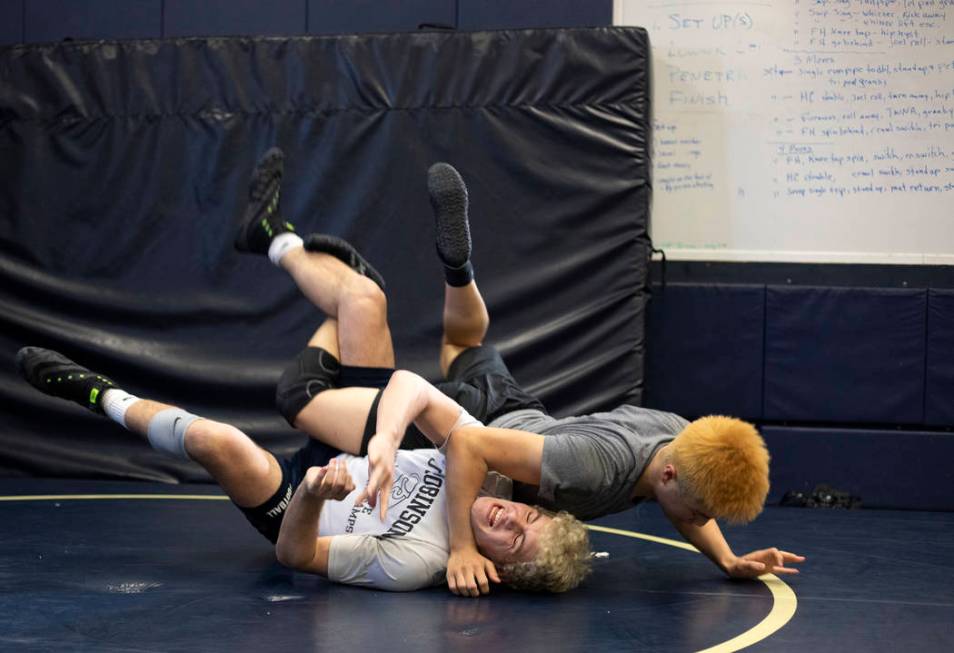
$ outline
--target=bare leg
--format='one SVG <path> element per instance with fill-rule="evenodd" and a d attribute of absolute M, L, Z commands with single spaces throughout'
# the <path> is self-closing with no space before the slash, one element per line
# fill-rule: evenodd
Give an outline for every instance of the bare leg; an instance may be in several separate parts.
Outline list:
<path fill-rule="evenodd" d="M 386 317 L 386 299 L 380 288 L 369 279 L 356 273 L 339 260 L 328 255 L 297 249 L 289 252 L 282 260 L 282 265 L 295 279 L 303 293 L 329 316 L 308 341 L 308 346 L 325 349 L 345 365 L 375 367 L 394 367 L 394 353 Z M 295 417 L 293 426 L 314 438 L 347 453 L 359 454 L 368 413 L 378 390 L 370 388 L 340 388 L 318 393 Z"/>
<path fill-rule="evenodd" d="M 298 414 L 294 423 L 295 427 L 316 439 L 342 451 L 356 455 L 360 453 L 365 427 L 371 405 L 379 390 L 372 388 L 349 387 L 327 390 L 316 395 Z"/>
<path fill-rule="evenodd" d="M 359 454 L 364 432 L 364 427 L 371 404 L 378 390 L 370 388 L 340 388 L 320 392 L 299 412 L 294 421 L 294 426 L 318 440 L 347 453 Z M 308 342 L 309 347 L 320 347 L 340 359 L 338 344 L 338 321 L 329 317 L 318 329 Z M 377 367 L 389 367 L 389 365 L 373 365 Z"/>
<path fill-rule="evenodd" d="M 185 448 L 190 457 L 204 467 L 233 501 L 241 507 L 254 507 L 262 504 L 273 496 L 281 482 L 282 475 L 274 456 L 263 450 L 241 431 L 230 425 L 206 419 L 199 419 L 192 423 L 185 432 Z M 128 429 L 145 436 L 147 432 L 149 423 L 156 414 L 173 406 L 149 400 L 139 400 L 132 404 L 126 412 L 125 421 Z"/>
<path fill-rule="evenodd" d="M 340 361 L 341 356 L 338 345 L 338 321 L 334 318 L 327 318 L 318 328 L 308 342 L 308 346 L 325 349 L 327 351 Z"/>
<path fill-rule="evenodd" d="M 288 252 L 281 260 L 281 265 L 293 277 L 302 293 L 329 317 L 337 320 L 339 360 L 345 365 L 379 367 L 394 367 L 394 355 L 390 332 L 387 322 L 387 303 L 383 291 L 370 279 L 358 274 L 341 261 L 327 254 L 306 251 L 301 247 Z"/>
<path fill-rule="evenodd" d="M 440 354 L 441 373 L 446 376 L 451 364 L 465 349 L 481 345 L 489 327 L 489 315 L 475 280 L 464 286 L 455 287 L 445 283 L 445 299 L 443 317 L 444 330 Z"/>
<path fill-rule="evenodd" d="M 199 419 L 190 422 L 182 435 L 175 431 L 175 421 L 170 424 L 157 423 L 152 445 L 161 451 L 180 455 L 182 450 L 207 470 L 238 505 L 248 507 L 260 505 L 274 495 L 280 483 L 281 475 L 276 461 L 239 430 L 231 426 L 209 420 Z M 121 391 L 113 381 L 74 362 L 57 352 L 37 347 L 24 347 L 18 351 L 15 360 L 20 373 L 29 384 L 46 394 L 76 403 L 123 424 L 129 430 L 148 438 L 150 425 L 159 413 L 173 407 L 163 403 L 140 399 Z"/>

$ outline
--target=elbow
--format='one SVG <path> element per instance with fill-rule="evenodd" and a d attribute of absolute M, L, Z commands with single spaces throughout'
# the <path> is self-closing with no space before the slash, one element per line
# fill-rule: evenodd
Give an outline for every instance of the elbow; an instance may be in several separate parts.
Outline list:
<path fill-rule="evenodd" d="M 390 382 L 398 385 L 415 386 L 419 386 L 423 380 L 423 378 L 413 372 L 407 370 L 399 369 L 392 374 Z"/>
<path fill-rule="evenodd" d="M 291 546 L 282 546 L 281 540 L 276 547 L 276 557 L 279 563 L 286 567 L 296 570 L 304 570 L 308 565 L 310 558 L 306 559 L 307 555 Z"/>
<path fill-rule="evenodd" d="M 470 428 L 460 428 L 453 432 L 453 437 L 449 437 L 447 444 L 448 457 L 450 457 L 452 452 L 455 459 L 462 460 L 473 461 L 476 455 L 474 435 L 474 430 Z"/>
<path fill-rule="evenodd" d="M 294 568 L 295 558 L 292 552 L 286 547 L 282 547 L 280 543 L 276 547 L 275 551 L 278 562 L 284 566 L 291 568 Z"/>

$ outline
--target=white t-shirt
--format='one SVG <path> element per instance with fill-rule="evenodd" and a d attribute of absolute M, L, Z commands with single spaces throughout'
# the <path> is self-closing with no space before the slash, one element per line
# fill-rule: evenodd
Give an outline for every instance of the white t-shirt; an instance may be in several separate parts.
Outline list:
<path fill-rule="evenodd" d="M 443 583 L 449 554 L 449 532 L 446 511 L 445 455 L 436 449 L 398 450 L 395 462 L 395 476 L 385 521 L 381 521 L 379 508 L 372 509 L 366 504 L 355 506 L 354 501 L 368 483 L 368 458 L 342 454 L 336 457 L 345 462 L 357 488 L 342 501 L 325 501 L 319 519 L 319 535 L 333 536 L 329 552 L 328 578 L 338 582 L 395 591 L 406 591 Z M 506 478 L 492 474 L 483 488 L 494 496 L 509 498 L 513 487 Z M 470 419 L 458 421 L 453 430 L 465 425 L 481 425 L 478 421 L 465 414 Z"/>

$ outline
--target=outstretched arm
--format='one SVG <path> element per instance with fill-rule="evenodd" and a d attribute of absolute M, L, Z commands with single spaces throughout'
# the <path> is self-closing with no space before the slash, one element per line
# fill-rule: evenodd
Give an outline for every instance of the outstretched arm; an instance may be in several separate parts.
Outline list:
<path fill-rule="evenodd" d="M 800 570 L 785 565 L 805 561 L 804 557 L 774 548 L 759 550 L 740 556 L 734 555 L 715 519 L 710 519 L 702 526 L 673 519 L 672 523 L 685 538 L 729 576 L 733 578 L 755 578 L 766 573 L 783 574 L 797 574 Z"/>

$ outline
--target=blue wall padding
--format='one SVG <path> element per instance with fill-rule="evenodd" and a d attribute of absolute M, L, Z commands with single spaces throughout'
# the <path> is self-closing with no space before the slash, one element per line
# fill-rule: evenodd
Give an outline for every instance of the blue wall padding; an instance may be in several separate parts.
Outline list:
<path fill-rule="evenodd" d="M 822 482 L 861 497 L 864 507 L 893 509 L 954 510 L 954 467 L 949 462 L 954 459 L 954 434 L 911 431 L 863 430 L 808 428 L 765 427 L 761 430 L 772 456 L 769 503 L 776 503 L 788 490 L 809 491 Z"/>
<path fill-rule="evenodd" d="M 23 38 L 23 5 L 22 0 L 0 0 L 0 45 L 12 44 L 21 42 Z"/>
<path fill-rule="evenodd" d="M 236 424 L 267 446 L 286 451 L 304 440 L 284 426 L 273 405 L 279 373 L 307 342 L 321 318 L 286 276 L 261 257 L 242 256 L 233 250 L 236 219 L 245 208 L 249 171 L 264 149 L 278 143 L 287 154 L 281 211 L 304 232 L 318 231 L 348 238 L 387 278 L 388 311 L 400 365 L 437 379 L 444 283 L 434 247 L 434 222 L 426 191 L 427 168 L 436 160 L 454 163 L 468 182 L 476 274 L 493 320 L 487 341 L 499 346 L 517 379 L 557 414 L 581 414 L 642 400 L 650 183 L 649 44 L 645 29 L 617 28 L 459 32 L 434 31 L 333 37 L 176 39 L 22 46 L 0 50 L 0 122 L 0 261 L 0 360 L 9 360 L 25 344 L 53 347 L 124 382 L 133 393 L 183 404 L 192 412 Z M 0 430 L 0 472 L 189 479 L 197 466 L 175 468 L 125 433 L 31 389 L 8 365 L 0 365 L 0 405 L 11 407 Z"/>
<path fill-rule="evenodd" d="M 765 286 L 721 285 L 688 285 L 670 284 L 663 290 L 656 289 L 650 302 L 647 317 L 647 405 L 691 417 L 715 413 L 735 415 L 749 419 L 760 419 L 762 407 L 763 341 Z"/>
<path fill-rule="evenodd" d="M 157 38 L 161 36 L 161 0 L 128 0 L 121 2 L 109 0 L 28 0 L 25 9 L 25 42 L 59 41 L 65 38 L 80 39 Z"/>
<path fill-rule="evenodd" d="M 927 362 L 925 414 L 925 422 L 930 425 L 947 426 L 954 426 L 954 290 L 945 290 L 931 289 L 929 292 L 928 309 Z"/>
<path fill-rule="evenodd" d="M 799 287 L 769 286 L 767 290 L 764 418 L 768 420 L 918 424 L 923 422 L 925 344 L 926 290 Z"/>
<path fill-rule="evenodd" d="M 121 39 L 195 36 L 254 35 L 285 35 L 409 31 L 425 23 L 440 24 L 467 30 L 530 27 L 608 26 L 612 24 L 612 2 L 608 0 L 580 3 L 567 0 L 508 0 L 404 0 L 399 3 L 373 0 L 163 0 L 0 0 L 0 44 L 58 41 L 64 39 Z"/>
<path fill-rule="evenodd" d="M 459 0 L 459 29 L 481 29 L 537 27 L 603 26 L 612 24 L 612 3 L 608 0 L 600 0 L 589 2 L 580 2 L 573 0 Z"/>
<path fill-rule="evenodd" d="M 270 0 L 266 3 L 259 0 L 165 0 L 163 35 L 167 37 L 194 36 L 217 36 L 247 34 L 270 35 L 296 35 L 305 33 L 306 13 L 305 0 Z"/>
<path fill-rule="evenodd" d="M 455 22 L 456 6 L 455 0 L 403 0 L 399 2 L 383 2 L 379 0 L 308 0 L 308 19 L 307 32 L 313 34 L 369 32 L 406 31 L 415 30 L 421 23 L 436 23 L 453 27 Z"/>

